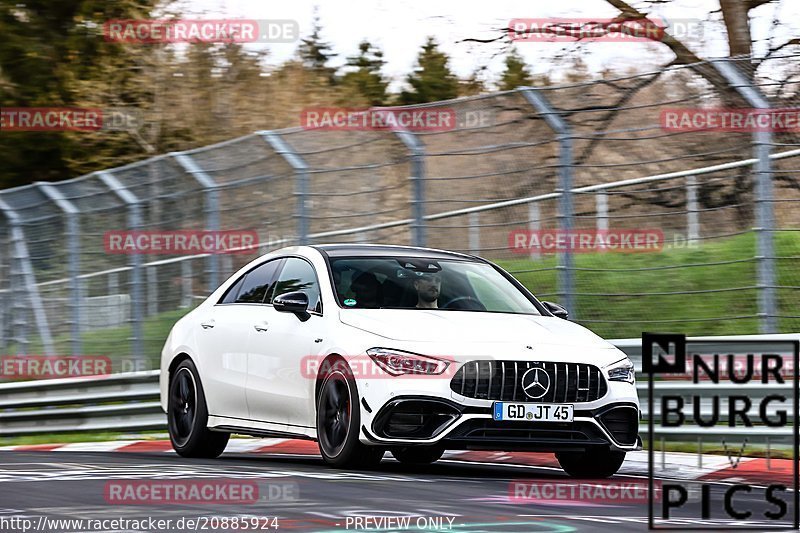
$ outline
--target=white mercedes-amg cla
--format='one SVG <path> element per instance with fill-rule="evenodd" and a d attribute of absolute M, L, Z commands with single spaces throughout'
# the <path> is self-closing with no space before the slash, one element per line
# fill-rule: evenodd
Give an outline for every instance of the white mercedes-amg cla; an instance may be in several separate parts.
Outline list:
<path fill-rule="evenodd" d="M 161 403 L 167 414 L 173 448 L 185 457 L 215 457 L 223 452 L 231 433 L 317 440 L 323 460 L 335 466 L 364 467 L 377 464 L 388 450 L 402 463 L 431 463 L 447 449 L 554 451 L 567 474 L 580 477 L 607 477 L 618 471 L 627 451 L 642 448 L 638 434 L 639 406 L 632 363 L 621 351 L 581 326 L 566 320 L 567 312 L 556 304 L 540 301 L 508 273 L 485 259 L 453 252 L 400 246 L 349 245 L 293 246 L 264 255 L 239 270 L 201 304 L 175 324 L 163 349 L 161 363 Z"/>

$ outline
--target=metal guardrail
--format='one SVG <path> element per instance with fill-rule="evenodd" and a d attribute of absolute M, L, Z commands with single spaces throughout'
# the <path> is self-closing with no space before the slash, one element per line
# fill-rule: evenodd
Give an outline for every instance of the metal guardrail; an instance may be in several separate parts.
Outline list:
<path fill-rule="evenodd" d="M 166 430 L 166 419 L 159 402 L 159 370 L 90 377 L 18 382 L 0 384 L 0 437 L 70 432 Z M 709 403 L 712 393 L 720 391 L 720 385 L 682 381 L 669 381 L 658 385 L 656 395 L 683 390 L 707 393 Z M 736 386 L 736 391 L 746 391 L 754 404 L 768 394 L 781 393 L 791 395 L 793 385 L 764 385 L 752 383 Z M 671 427 L 669 434 L 689 438 L 725 436 L 731 433 L 727 428 Z M 753 335 L 714 337 L 696 337 L 688 340 L 746 341 L 755 342 L 762 340 L 800 340 L 800 334 L 782 334 L 778 335 Z M 776 428 L 753 427 L 736 429 L 737 436 L 775 438 L 792 436 L 792 427 Z M 641 339 L 614 339 L 609 341 L 630 355 L 637 369 L 641 367 Z M 650 411 L 647 402 L 647 381 L 641 379 L 636 382 L 640 397 L 643 419 L 647 420 Z M 709 405 L 704 398 L 701 411 L 707 414 Z M 646 422 L 640 427 L 640 432 L 647 432 Z M 787 409 L 787 416 L 793 415 L 793 410 Z"/>
<path fill-rule="evenodd" d="M 0 385 L 0 436 L 32 435 L 69 432 L 166 430 L 166 419 L 159 402 L 159 370 L 104 376 L 16 382 Z"/>

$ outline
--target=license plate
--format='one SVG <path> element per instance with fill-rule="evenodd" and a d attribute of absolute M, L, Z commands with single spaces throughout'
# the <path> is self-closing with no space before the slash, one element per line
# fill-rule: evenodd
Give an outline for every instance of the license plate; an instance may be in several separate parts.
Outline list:
<path fill-rule="evenodd" d="M 501 421 L 509 421 L 554 422 L 573 422 L 573 404 L 567 404 L 516 403 L 512 402 L 495 402 L 493 411 L 494 413 L 494 420 Z"/>

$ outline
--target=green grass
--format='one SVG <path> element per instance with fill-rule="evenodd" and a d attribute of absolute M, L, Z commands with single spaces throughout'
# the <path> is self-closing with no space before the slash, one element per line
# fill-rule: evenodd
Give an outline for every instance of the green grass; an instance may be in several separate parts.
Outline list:
<path fill-rule="evenodd" d="M 606 338 L 639 337 L 644 330 L 677 332 L 695 335 L 723 335 L 759 333 L 758 320 L 754 318 L 736 319 L 736 317 L 757 315 L 757 291 L 753 289 L 692 294 L 662 294 L 681 291 L 697 291 L 752 287 L 756 285 L 755 240 L 751 233 L 690 248 L 666 248 L 662 251 L 649 253 L 622 253 L 616 252 L 575 254 L 576 309 L 570 310 L 577 320 Z M 556 257 L 548 256 L 538 260 L 524 259 L 497 261 L 542 299 L 557 301 Z M 778 286 L 800 287 L 800 236 L 797 231 L 776 234 L 776 256 L 796 258 L 778 260 Z M 798 315 L 797 289 L 779 289 L 779 315 Z M 800 331 L 800 319 L 780 318 L 779 323 L 780 332 Z M 677 265 L 683 268 L 663 268 Z M 702 266 L 708 263 L 716 263 L 712 266 Z"/>
<path fill-rule="evenodd" d="M 143 345 L 145 357 L 143 362 L 144 368 L 137 368 L 132 362 L 132 328 L 128 326 L 109 328 L 87 332 L 82 337 L 83 354 L 95 356 L 106 356 L 111 359 L 113 372 L 149 369 L 155 369 L 159 367 L 161 351 L 170 330 L 177 320 L 187 313 L 192 309 L 181 309 L 162 313 L 146 318 L 143 322 Z M 53 338 L 54 352 L 58 354 L 71 354 L 71 336 L 66 332 Z M 31 344 L 29 353 L 43 353 L 43 347 L 38 340 Z"/>

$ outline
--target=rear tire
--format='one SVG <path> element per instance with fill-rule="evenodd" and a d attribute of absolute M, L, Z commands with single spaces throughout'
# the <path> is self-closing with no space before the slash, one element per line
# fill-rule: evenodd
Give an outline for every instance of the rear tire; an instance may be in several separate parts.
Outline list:
<path fill-rule="evenodd" d="M 566 473 L 572 477 L 584 479 L 603 479 L 613 476 L 620 468 L 624 460 L 626 453 L 619 451 L 613 451 L 606 448 L 588 451 L 584 453 L 578 452 L 564 452 L 556 453 L 556 456 L 561 466 Z"/>
<path fill-rule="evenodd" d="M 330 364 L 318 378 L 322 381 L 318 395 L 316 425 L 319 449 L 324 461 L 332 466 L 340 468 L 368 468 L 378 466 L 386 450 L 380 447 L 365 445 L 359 441 L 360 425 L 360 409 L 356 384 L 351 371 L 345 361 L 340 359 Z"/>
<path fill-rule="evenodd" d="M 392 455 L 400 462 L 404 464 L 413 464 L 417 465 L 432 464 L 441 458 L 444 452 L 443 448 L 435 446 L 416 446 L 412 447 L 406 447 L 396 448 L 392 450 Z"/>
<path fill-rule="evenodd" d="M 230 437 L 229 433 L 211 431 L 207 428 L 208 414 L 205 397 L 196 367 L 190 359 L 181 362 L 172 374 L 170 379 L 167 410 L 169 435 L 173 448 L 181 457 L 200 458 L 215 458 L 222 454 Z"/>

